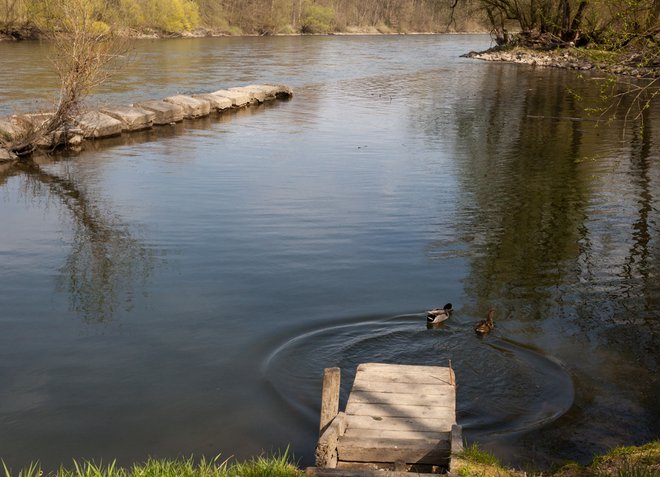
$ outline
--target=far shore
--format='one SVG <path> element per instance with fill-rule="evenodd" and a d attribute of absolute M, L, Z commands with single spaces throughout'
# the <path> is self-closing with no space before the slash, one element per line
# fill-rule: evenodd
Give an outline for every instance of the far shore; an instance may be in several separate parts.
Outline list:
<path fill-rule="evenodd" d="M 427 32 L 409 31 L 390 31 L 373 27 L 364 28 L 350 28 L 345 31 L 340 31 L 324 33 L 307 33 L 291 32 L 262 34 L 250 33 L 234 34 L 221 30 L 206 28 L 199 28 L 192 31 L 176 32 L 164 32 L 151 29 L 126 31 L 121 35 L 127 38 L 139 40 L 201 38 L 232 37 L 287 37 L 310 36 L 376 36 L 383 35 L 388 36 L 425 35 L 455 35 L 486 34 L 490 33 L 487 29 L 468 31 L 431 31 Z M 47 34 L 35 29 L 23 28 L 7 32 L 0 32 L 0 41 L 39 41 L 47 38 Z"/>
<path fill-rule="evenodd" d="M 567 46 L 550 49 L 539 49 L 524 47 L 495 46 L 486 50 L 477 52 L 466 52 L 465 57 L 489 61 L 525 64 L 532 66 L 550 67 L 586 71 L 599 71 L 609 74 L 629 76 L 640 78 L 652 79 L 660 77 L 660 65 L 640 66 L 634 53 L 622 55 L 613 62 L 611 56 L 607 62 L 599 50 L 591 50 Z M 396 36 L 419 35 L 454 35 L 489 34 L 486 29 L 470 31 L 406 32 L 390 31 L 373 27 L 349 27 L 347 30 L 327 33 L 276 33 L 264 35 L 246 33 L 234 34 L 211 28 L 199 28 L 195 30 L 175 33 L 159 31 L 151 29 L 126 31 L 123 36 L 135 40 L 154 40 L 235 37 L 258 37 L 262 36 L 283 37 L 314 36 Z M 35 29 L 23 28 L 7 33 L 0 33 L 0 41 L 41 41 L 46 39 L 47 35 Z"/>

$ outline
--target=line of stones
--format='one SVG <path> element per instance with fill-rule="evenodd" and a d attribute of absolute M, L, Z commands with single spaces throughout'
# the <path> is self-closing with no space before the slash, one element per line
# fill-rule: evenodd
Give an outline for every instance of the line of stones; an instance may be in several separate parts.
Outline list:
<path fill-rule="evenodd" d="M 53 133 L 47 137 L 42 138 L 36 145 L 41 148 L 51 149 L 61 145 L 79 146 L 84 139 L 99 139 L 151 128 L 155 125 L 167 125 L 187 119 L 193 119 L 207 116 L 213 112 L 219 113 L 229 109 L 240 108 L 280 98 L 290 98 L 294 92 L 284 85 L 256 84 L 219 90 L 211 93 L 172 96 L 159 100 L 142 101 L 134 104 L 102 107 L 98 110 L 85 112 L 73 120 L 73 126 Z M 50 118 L 51 112 L 34 114 L 16 115 L 0 119 L 0 134 L 10 142 L 30 128 L 37 128 Z M 0 162 L 17 159 L 10 151 L 0 148 Z"/>

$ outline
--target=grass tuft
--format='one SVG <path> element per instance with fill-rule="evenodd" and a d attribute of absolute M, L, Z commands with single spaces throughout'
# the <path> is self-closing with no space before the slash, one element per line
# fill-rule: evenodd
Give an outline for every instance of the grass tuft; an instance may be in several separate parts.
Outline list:
<path fill-rule="evenodd" d="M 499 460 L 491 453 L 480 448 L 476 442 L 465 447 L 463 451 L 460 455 L 460 457 L 470 462 L 490 466 L 501 467 Z"/>

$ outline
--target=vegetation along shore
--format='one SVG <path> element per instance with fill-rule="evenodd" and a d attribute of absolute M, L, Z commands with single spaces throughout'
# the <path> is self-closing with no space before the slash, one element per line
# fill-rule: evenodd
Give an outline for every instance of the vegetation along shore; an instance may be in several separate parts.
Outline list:
<path fill-rule="evenodd" d="M 257 457 L 244 462 L 232 462 L 219 456 L 209 460 L 203 458 L 198 460 L 192 458 L 168 459 L 150 459 L 143 463 L 135 464 L 129 467 L 122 467 L 112 463 L 104 465 L 86 461 L 80 462 L 75 461 L 71 467 L 61 467 L 54 471 L 46 471 L 37 463 L 33 463 L 20 470 L 13 470 L 4 465 L 4 477 L 142 477 L 146 476 L 165 477 L 303 477 L 305 472 L 296 465 L 286 452 L 279 456 L 267 457 Z M 589 465 L 583 466 L 573 463 L 567 463 L 550 472 L 526 471 L 508 468 L 502 465 L 495 456 L 481 449 L 475 444 L 466 447 L 460 455 L 454 456 L 455 466 L 455 475 L 461 477 L 646 477 L 660 476 L 660 441 L 654 441 L 641 446 L 619 447 L 595 457 Z"/>

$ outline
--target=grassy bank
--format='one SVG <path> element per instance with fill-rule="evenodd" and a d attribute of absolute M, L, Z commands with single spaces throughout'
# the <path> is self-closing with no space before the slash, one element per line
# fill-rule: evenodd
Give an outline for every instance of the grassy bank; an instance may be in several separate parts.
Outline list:
<path fill-rule="evenodd" d="M 491 454 L 482 450 L 475 444 L 468 446 L 462 454 L 454 457 L 454 464 L 457 476 L 464 477 L 605 477 L 656 477 L 660 475 L 660 439 L 641 446 L 618 447 L 602 455 L 596 456 L 589 465 L 584 466 L 574 463 L 568 463 L 553 471 L 544 473 L 526 472 L 505 467 Z"/>
<path fill-rule="evenodd" d="M 11 477 L 303 477 L 303 471 L 296 467 L 285 452 L 282 456 L 269 458 L 259 457 L 243 462 L 230 463 L 228 459 L 223 461 L 220 457 L 210 460 L 203 459 L 197 460 L 192 458 L 184 459 L 150 459 L 144 463 L 136 464 L 129 467 L 119 467 L 114 462 L 106 465 L 90 462 L 74 462 L 70 468 L 61 467 L 56 471 L 44 471 L 38 463 L 34 463 L 24 469 L 12 470 L 3 465 L 4 477 Z"/>
<path fill-rule="evenodd" d="M 14 470 L 4 467 L 4 477 L 303 477 L 304 472 L 294 464 L 285 451 L 284 455 L 273 457 L 257 457 L 244 462 L 231 462 L 218 457 L 212 460 L 178 459 L 150 459 L 146 462 L 128 467 L 118 467 L 113 463 L 105 465 L 88 462 L 74 462 L 70 468 L 62 467 L 56 471 L 44 471 L 39 464 L 33 464 L 24 469 Z M 528 472 L 504 467 L 495 456 L 481 449 L 475 444 L 466 447 L 465 452 L 453 457 L 455 472 L 459 477 L 655 477 L 660 475 L 660 439 L 642 446 L 619 447 L 597 457 L 587 466 L 569 463 L 551 472 Z"/>

